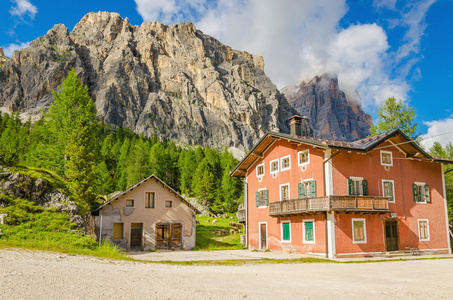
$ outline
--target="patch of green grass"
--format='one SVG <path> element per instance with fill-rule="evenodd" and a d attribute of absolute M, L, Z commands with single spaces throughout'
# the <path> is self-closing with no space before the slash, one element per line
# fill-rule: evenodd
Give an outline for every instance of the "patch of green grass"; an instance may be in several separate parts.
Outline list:
<path fill-rule="evenodd" d="M 245 249 L 245 248 L 240 242 L 240 237 L 243 233 L 243 228 L 241 232 L 230 235 L 230 228 L 229 223 L 238 221 L 236 217 L 226 219 L 224 218 L 214 218 L 206 216 L 196 216 L 200 223 L 197 224 L 196 239 L 196 244 L 193 250 L 222 250 Z M 218 236 L 216 232 L 223 230 L 228 234 L 222 236 Z M 215 219 L 217 220 L 217 225 L 213 225 L 212 222 Z M 211 222 L 207 222 L 208 219 Z"/>
<path fill-rule="evenodd" d="M 53 189 L 58 189 L 65 193 L 69 195 L 68 192 L 66 183 L 64 179 L 56 173 L 52 171 L 47 170 L 43 168 L 24 166 L 17 165 L 13 167 L 8 167 L 9 171 L 14 174 L 15 173 L 19 173 L 34 178 L 34 179 L 41 178 L 47 181 L 49 184 L 48 188 Z"/>
<path fill-rule="evenodd" d="M 97 241 L 90 236 L 78 232 L 78 226 L 74 223 L 68 221 L 68 215 L 53 208 L 46 208 L 38 206 L 32 201 L 15 197 L 10 195 L 0 195 L 0 200 L 6 207 L 0 207 L 0 213 L 7 213 L 6 225 L 0 225 L 3 234 L 0 238 L 0 248 L 21 248 L 53 251 L 65 253 L 81 254 L 99 257 L 128 260 L 129 258 L 122 254 L 116 246 L 104 241 L 100 247 Z"/>

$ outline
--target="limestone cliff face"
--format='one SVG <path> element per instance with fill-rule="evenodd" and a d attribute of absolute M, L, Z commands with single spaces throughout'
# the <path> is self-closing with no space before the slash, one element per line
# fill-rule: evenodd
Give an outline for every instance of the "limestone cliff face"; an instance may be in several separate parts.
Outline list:
<path fill-rule="evenodd" d="M 310 80 L 303 81 L 293 86 L 285 87 L 282 91 L 290 103 L 298 112 L 298 114 L 309 117 L 314 134 L 317 137 L 338 140 L 351 141 L 365 138 L 369 133 L 369 129 L 372 124 L 372 119 L 370 115 L 365 113 L 357 102 L 347 99 L 345 93 L 341 91 L 338 84 L 338 80 L 336 75 L 321 74 Z"/>
<path fill-rule="evenodd" d="M 262 57 L 234 50 L 196 29 L 192 23 L 183 23 L 169 26 L 153 21 L 135 27 L 115 13 L 100 12 L 86 14 L 70 34 L 64 25 L 57 25 L 45 35 L 30 43 L 28 48 L 15 52 L 11 59 L 6 59 L 0 67 L 0 109 L 4 111 L 19 111 L 29 116 L 39 117 L 41 110 L 47 108 L 53 99 L 51 92 L 61 83 L 70 68 L 74 68 L 88 88 L 103 122 L 127 127 L 137 132 L 150 136 L 155 133 L 160 137 L 191 145 L 198 144 L 214 147 L 231 146 L 244 150 L 249 149 L 258 138 L 268 131 L 290 132 L 286 120 L 296 112 L 264 72 L 264 62 Z"/>

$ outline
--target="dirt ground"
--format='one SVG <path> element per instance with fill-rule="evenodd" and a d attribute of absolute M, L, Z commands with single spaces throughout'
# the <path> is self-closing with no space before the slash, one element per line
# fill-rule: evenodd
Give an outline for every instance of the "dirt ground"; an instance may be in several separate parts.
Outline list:
<path fill-rule="evenodd" d="M 13 250 L 0 250 L 0 299 L 139 299 L 291 299 L 393 299 L 397 298 L 412 299 L 445 299 L 453 297 L 453 259 L 376 262 L 359 264 L 332 263 L 280 264 L 249 264 L 238 266 L 187 266 L 136 262 L 118 261 L 37 251 L 11 249 Z"/>

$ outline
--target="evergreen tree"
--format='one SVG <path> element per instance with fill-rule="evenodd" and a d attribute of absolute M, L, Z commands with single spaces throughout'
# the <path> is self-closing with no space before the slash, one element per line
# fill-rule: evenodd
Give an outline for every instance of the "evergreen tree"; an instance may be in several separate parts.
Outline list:
<path fill-rule="evenodd" d="M 132 148 L 130 152 L 129 158 L 127 162 L 126 170 L 127 174 L 127 186 L 129 187 L 137 183 L 150 175 L 149 158 L 149 144 L 146 140 L 138 139 Z"/>
<path fill-rule="evenodd" d="M 49 109 L 44 115 L 47 122 L 49 131 L 55 138 L 55 142 L 63 150 L 64 156 L 63 167 L 64 175 L 68 182 L 69 189 L 81 209 L 86 211 L 93 204 L 96 198 L 95 189 L 93 185 L 96 178 L 96 158 L 95 154 L 98 146 L 97 133 L 99 129 L 99 122 L 96 115 L 95 106 L 91 98 L 88 93 L 87 87 L 83 85 L 73 69 L 72 69 L 57 90 L 53 92 L 54 100 Z"/>
<path fill-rule="evenodd" d="M 417 133 L 417 123 L 414 123 L 416 117 L 414 108 L 408 105 L 403 104 L 402 100 L 397 100 L 393 97 L 390 97 L 382 104 L 378 110 L 378 119 L 377 124 L 372 126 L 370 129 L 370 135 L 375 135 L 392 130 L 398 128 L 411 138 L 415 140 L 419 137 L 419 133 Z"/>
<path fill-rule="evenodd" d="M 126 165 L 128 157 L 130 145 L 130 140 L 126 137 L 123 142 L 119 150 L 119 157 L 117 161 L 117 165 L 114 178 L 114 182 L 116 183 L 116 190 L 120 191 L 124 191 L 127 187 L 127 180 Z"/>
<path fill-rule="evenodd" d="M 445 184 L 447 196 L 447 205 L 449 218 L 449 222 L 453 227 L 453 173 L 453 169 L 452 165 L 444 165 L 444 172 L 449 172 L 445 176 Z M 429 153 L 433 156 L 453 159 L 453 143 L 449 142 L 444 148 L 439 142 L 435 142 L 431 148 L 429 149 Z"/>

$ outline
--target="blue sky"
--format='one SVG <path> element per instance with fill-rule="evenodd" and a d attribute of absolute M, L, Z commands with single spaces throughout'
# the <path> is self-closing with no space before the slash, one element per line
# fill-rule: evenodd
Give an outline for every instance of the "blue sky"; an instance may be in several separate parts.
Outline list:
<path fill-rule="evenodd" d="M 147 0 L 73 1 L 3 0 L 0 5 L 0 45 L 9 57 L 15 49 L 26 47 L 27 43 L 45 34 L 54 24 L 63 23 L 71 31 L 77 22 L 88 12 L 107 11 L 120 13 L 123 18 L 128 17 L 131 24 L 139 25 L 144 21 L 156 20 L 169 24 L 191 20 L 202 31 L 239 50 L 243 50 L 264 56 L 266 73 L 280 88 L 323 72 L 337 73 L 342 90 L 352 96 L 356 88 L 360 92 L 362 107 L 376 119 L 376 109 L 387 97 L 394 96 L 415 107 L 420 131 L 427 136 L 431 136 L 453 131 L 453 0 L 414 0 L 410 1 L 388 0 L 292 0 L 193 0 L 189 1 L 171 0 Z M 443 144 L 453 140 L 453 134 L 445 134 L 436 138 Z M 435 139 L 426 139 L 425 143 L 428 147 Z"/>

